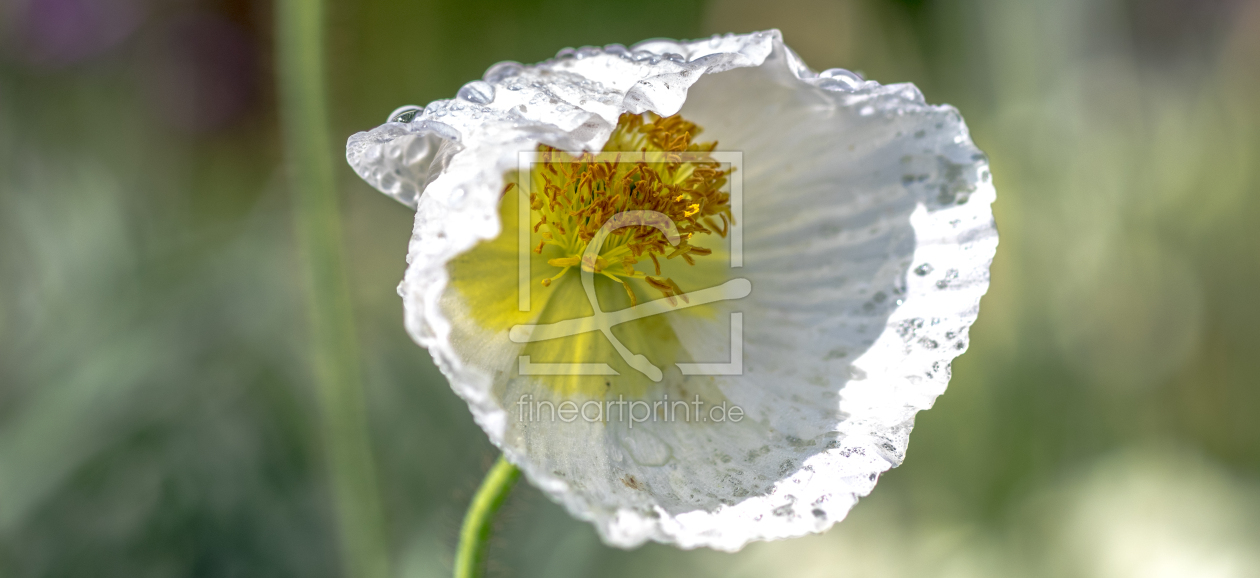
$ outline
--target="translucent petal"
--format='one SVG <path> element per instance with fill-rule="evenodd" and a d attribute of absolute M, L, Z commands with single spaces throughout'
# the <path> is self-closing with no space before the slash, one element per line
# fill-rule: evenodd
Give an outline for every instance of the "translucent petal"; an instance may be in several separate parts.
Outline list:
<path fill-rule="evenodd" d="M 418 209 L 405 278 L 400 287 L 412 336 L 427 348 L 492 440 L 534 483 L 579 518 L 593 521 L 607 543 L 629 548 L 651 539 L 684 547 L 740 548 L 748 542 L 824 531 L 872 489 L 880 473 L 902 462 L 915 412 L 929 407 L 948 383 L 950 361 L 965 350 L 997 241 L 989 205 L 995 199 L 985 157 L 973 146 L 960 116 L 950 107 L 928 106 L 913 85 L 882 85 L 837 68 L 816 76 L 782 42 L 777 30 L 691 42 L 653 40 L 631 47 L 571 49 L 536 67 L 503 62 L 460 91 L 460 99 L 432 103 L 407 123 L 392 122 L 350 138 L 346 157 L 358 173 L 377 188 Z M 681 112 L 725 151 L 742 151 L 742 267 L 719 266 L 721 276 L 747 278 L 753 289 L 747 298 L 706 305 L 700 314 L 665 313 L 650 327 L 621 330 L 634 352 L 665 349 L 652 335 L 671 335 L 676 362 L 731 359 L 733 326 L 742 324 L 740 375 L 682 376 L 675 370 L 635 391 L 647 398 L 735 404 L 747 413 L 742 422 L 645 421 L 541 422 L 524 418 L 518 399 L 583 402 L 543 377 L 520 375 L 519 357 L 526 348 L 509 340 L 508 325 L 534 322 L 546 307 L 542 291 L 531 292 L 531 314 L 516 311 L 516 224 L 500 217 L 504 175 L 518 167 L 518 152 L 534 151 L 539 142 L 568 150 L 599 150 L 623 112 Z M 693 268 L 675 268 L 679 284 L 697 283 L 728 256 L 723 248 Z M 605 311 L 622 307 L 603 289 Z"/>

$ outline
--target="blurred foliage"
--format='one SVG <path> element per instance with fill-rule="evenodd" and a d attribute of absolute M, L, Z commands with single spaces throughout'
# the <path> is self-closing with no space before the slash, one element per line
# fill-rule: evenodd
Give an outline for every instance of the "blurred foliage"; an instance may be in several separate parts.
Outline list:
<path fill-rule="evenodd" d="M 576 3 L 532 1 L 335 2 L 330 17 L 333 120 L 337 139 L 380 123 L 395 106 L 446 98 L 497 60 L 541 61 L 561 47 L 778 27 L 813 68 L 846 67 L 883 82 L 916 82 L 931 101 L 957 105 L 994 167 L 1002 242 L 970 351 L 956 362 L 950 391 L 918 419 L 909 459 L 827 535 L 751 546 L 736 556 L 652 546 L 629 552 L 604 548 L 591 530 L 523 484 L 510 499 L 491 553 L 494 576 L 1258 576 L 1260 531 L 1260 336 L 1260 256 L 1260 2 L 1237 0 L 846 0 Z M 304 318 L 287 195 L 280 188 L 269 5 L 237 0 L 5 0 L 0 6 L 0 576 L 323 576 L 337 573 L 335 534 L 305 355 Z M 338 164 L 376 454 L 397 574 L 409 577 L 446 576 L 460 514 L 495 452 L 425 355 L 404 334 L 395 286 L 401 277 L 412 216 Z"/>

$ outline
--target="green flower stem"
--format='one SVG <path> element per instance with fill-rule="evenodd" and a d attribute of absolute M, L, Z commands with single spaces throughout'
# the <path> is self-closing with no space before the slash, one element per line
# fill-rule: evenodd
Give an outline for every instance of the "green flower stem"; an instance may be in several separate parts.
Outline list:
<path fill-rule="evenodd" d="M 276 5 L 278 87 L 289 185 L 294 208 L 295 232 L 307 288 L 311 358 L 321 419 L 321 431 L 330 477 L 345 575 L 351 578 L 388 578 L 389 566 L 385 527 L 368 435 L 359 356 L 343 250 L 343 239 L 332 161 L 334 157 L 327 126 L 328 118 L 325 91 L 323 29 L 324 9 L 322 0 L 278 0 Z"/>
<path fill-rule="evenodd" d="M 464 519 L 460 534 L 460 539 L 455 559 L 454 578 L 477 578 L 481 576 L 494 515 L 502 505 L 520 474 L 520 470 L 500 456 L 483 481 L 472 501 Z"/>

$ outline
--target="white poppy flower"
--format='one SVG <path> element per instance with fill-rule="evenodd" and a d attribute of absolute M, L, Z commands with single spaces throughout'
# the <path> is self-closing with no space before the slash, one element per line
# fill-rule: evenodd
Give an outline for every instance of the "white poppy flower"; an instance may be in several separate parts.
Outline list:
<path fill-rule="evenodd" d="M 990 206 L 995 197 L 985 157 L 972 143 L 961 117 L 952 107 L 927 105 L 913 84 L 881 85 L 841 69 L 812 73 L 774 30 L 691 42 L 651 40 L 635 46 L 569 49 L 541 65 L 498 64 L 459 91 L 458 98 L 395 111 L 387 124 L 349 138 L 347 158 L 358 174 L 381 191 L 418 210 L 401 286 L 410 335 L 428 350 L 495 445 L 538 487 L 580 519 L 592 521 L 607 544 L 629 548 L 651 540 L 689 548 L 739 549 L 750 541 L 791 537 L 826 530 L 873 488 L 880 473 L 902 462 L 916 411 L 929 408 L 948 383 L 951 360 L 965 351 L 997 242 Z"/>

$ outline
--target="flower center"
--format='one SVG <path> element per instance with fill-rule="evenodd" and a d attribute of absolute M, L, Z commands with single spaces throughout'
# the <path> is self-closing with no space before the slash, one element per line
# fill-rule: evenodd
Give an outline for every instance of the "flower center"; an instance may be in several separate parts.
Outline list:
<path fill-rule="evenodd" d="M 540 144 L 540 162 L 534 163 L 529 177 L 533 251 L 541 255 L 546 246 L 557 247 L 559 255 L 546 261 L 560 271 L 541 282 L 546 288 L 574 268 L 602 275 L 622 285 L 634 306 L 638 302 L 629 282 L 642 282 L 674 303 L 677 296 L 687 300 L 684 290 L 672 279 L 662 275 L 661 260 L 680 259 L 693 266 L 696 258 L 709 255 L 712 250 L 693 244 L 701 236 L 713 234 L 725 237 L 733 223 L 729 193 L 722 190 L 732 169 L 723 170 L 711 155 L 718 142 L 694 143 L 693 139 L 702 129 L 677 115 L 663 118 L 651 113 L 643 115 L 623 114 L 600 155 L 586 153 L 576 156 Z M 611 217 L 625 214 L 650 215 L 663 221 L 626 226 L 599 234 Z M 653 275 L 635 269 L 636 265 L 651 260 Z M 587 251 L 594 242 L 597 251 Z"/>

